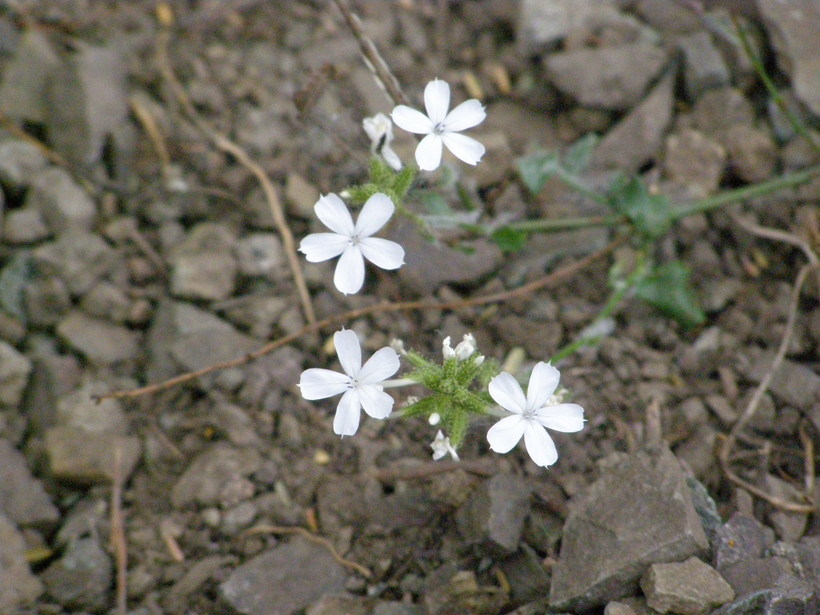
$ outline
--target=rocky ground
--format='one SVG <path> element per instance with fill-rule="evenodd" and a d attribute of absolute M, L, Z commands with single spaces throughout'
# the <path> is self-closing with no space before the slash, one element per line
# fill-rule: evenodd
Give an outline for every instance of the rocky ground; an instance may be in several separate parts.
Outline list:
<path fill-rule="evenodd" d="M 459 463 L 429 460 L 434 430 L 424 421 L 365 421 L 355 437 L 340 439 L 331 430 L 334 402 L 306 403 L 295 386 L 305 367 L 338 367 L 326 344 L 338 324 L 310 333 L 290 267 L 288 238 L 272 215 L 263 177 L 269 177 L 296 240 L 319 229 L 311 210 L 318 196 L 362 180 L 369 153 L 361 119 L 393 107 L 361 59 L 358 45 L 333 2 L 248 0 L 136 2 L 34 0 L 0 6 L 0 613 L 411 615 L 586 613 L 815 613 L 820 593 L 820 538 L 814 470 L 820 409 L 818 277 L 815 268 L 795 295 L 798 272 L 817 255 L 820 179 L 687 217 L 656 243 L 656 257 L 686 262 L 707 320 L 688 330 L 633 298 L 621 306 L 612 334 L 562 361 L 562 382 L 586 411 L 587 427 L 579 434 L 555 434 L 560 460 L 549 471 L 535 467 L 521 446 L 503 457 L 487 450 L 488 420 L 471 427 Z M 601 134 L 587 179 L 602 183 L 614 169 L 641 174 L 654 192 L 684 203 L 817 166 L 817 133 L 798 134 L 783 108 L 811 130 L 820 116 L 820 9 L 814 0 L 767 0 L 707 3 L 664 0 L 358 0 L 351 5 L 414 105 L 434 76 L 450 81 L 456 101 L 478 96 L 487 107 L 488 120 L 470 133 L 487 145 L 486 158 L 474 169 L 451 160 L 451 171 L 487 219 L 518 220 L 607 214 L 606 210 L 554 180 L 533 197 L 518 178 L 517 159 L 538 149 L 562 150 L 587 133 Z M 398 274 L 370 272 L 363 294 L 343 297 L 332 286 L 332 266 L 301 263 L 318 319 L 381 303 L 411 300 L 450 302 L 520 287 L 604 247 L 616 230 L 595 228 L 532 236 L 522 251 L 505 256 L 490 240 L 443 237 L 434 246 L 401 224 L 390 231 L 405 246 L 407 264 Z M 611 254 L 556 284 L 500 302 L 445 310 L 372 311 L 349 321 L 371 352 L 395 338 L 433 358 L 445 337 L 473 332 L 484 355 L 502 360 L 519 347 L 530 366 L 575 339 L 606 302 Z M 153 383 L 243 356 L 288 334 L 296 338 L 258 359 L 139 396 L 96 402 L 96 396 Z M 732 31 L 733 14 L 785 100 L 776 105 Z M 440 175 L 424 180 L 459 205 L 451 184 Z M 733 443 L 728 477 L 717 456 L 728 436 Z M 415 141 L 400 136 L 395 149 L 410 161 Z M 774 374 L 768 372 L 786 335 L 785 356 Z"/>

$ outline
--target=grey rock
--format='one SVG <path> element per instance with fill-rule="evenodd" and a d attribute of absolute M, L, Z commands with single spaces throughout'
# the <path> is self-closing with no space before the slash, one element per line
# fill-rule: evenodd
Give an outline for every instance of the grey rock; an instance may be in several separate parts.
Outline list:
<path fill-rule="evenodd" d="M 692 111 L 692 119 L 695 127 L 707 135 L 718 135 L 735 124 L 752 125 L 755 120 L 755 113 L 751 104 L 746 98 L 741 91 L 730 87 L 721 87 L 706 91 L 696 101 Z"/>
<path fill-rule="evenodd" d="M 80 295 L 87 291 L 97 280 L 109 272 L 117 265 L 118 257 L 114 250 L 99 235 L 77 230 L 72 230 L 62 234 L 55 240 L 42 245 L 32 251 L 33 263 L 38 272 L 45 277 L 56 276 L 61 278 L 72 294 Z"/>
<path fill-rule="evenodd" d="M 236 251 L 239 272 L 243 275 L 250 276 L 271 276 L 283 269 L 285 258 L 281 242 L 275 234 L 269 233 L 255 233 L 242 238 L 237 242 Z"/>
<path fill-rule="evenodd" d="M 111 482 L 119 464 L 119 475 L 123 481 L 127 480 L 139 460 L 141 452 L 141 441 L 138 437 L 114 435 L 102 432 L 90 432 L 79 428 L 67 426 L 57 426 L 47 430 L 45 434 L 45 448 L 49 463 L 50 474 L 57 480 L 86 485 Z"/>
<path fill-rule="evenodd" d="M 102 609 L 108 605 L 113 575 L 113 566 L 108 555 L 95 538 L 81 538 L 68 547 L 65 554 L 57 561 L 52 564 L 42 573 L 41 578 L 50 597 L 68 609 L 97 611 Z"/>
<path fill-rule="evenodd" d="M 27 320 L 31 325 L 50 327 L 55 325 L 65 316 L 72 306 L 71 295 L 66 285 L 61 278 L 54 276 L 48 277 L 38 277 L 32 280 L 24 289 L 24 303 Z"/>
<path fill-rule="evenodd" d="M 716 87 L 730 85 L 730 73 L 722 55 L 714 43 L 711 34 L 705 30 L 701 30 L 677 39 L 677 45 L 683 51 L 685 59 L 684 76 L 687 94 L 690 100 L 695 100 L 705 90 Z"/>
<path fill-rule="evenodd" d="M 31 433 L 38 437 L 42 437 L 46 429 L 55 425 L 57 404 L 62 397 L 78 387 L 81 373 L 79 359 L 72 354 L 59 354 L 56 349 L 55 339 L 47 338 L 44 343 L 32 337 L 30 341 L 32 348 L 31 356 L 33 367 L 25 398 L 25 413 L 29 417 Z"/>
<path fill-rule="evenodd" d="M 131 313 L 133 302 L 122 288 L 106 281 L 101 281 L 92 287 L 84 296 L 80 305 L 83 311 L 92 316 L 108 320 L 117 324 L 123 324 L 127 322 Z"/>
<path fill-rule="evenodd" d="M 0 180 L 11 186 L 26 186 L 36 174 L 46 167 L 47 161 L 41 150 L 31 143 L 17 139 L 8 139 L 0 143 Z M 0 101 L 4 94 L 0 93 Z"/>
<path fill-rule="evenodd" d="M 494 243 L 484 240 L 469 241 L 465 247 L 472 249 L 470 253 L 441 244 L 436 245 L 421 237 L 416 227 L 410 224 L 401 224 L 389 237 L 404 247 L 406 265 L 401 268 L 398 273 L 400 281 L 413 292 L 423 295 L 430 294 L 442 284 L 447 283 L 477 284 L 483 278 L 495 270 L 502 262 L 503 256 L 500 250 Z"/>
<path fill-rule="evenodd" d="M 692 198 L 703 198 L 713 193 L 718 187 L 723 174 L 727 158 L 726 149 L 720 144 L 710 139 L 698 130 L 687 129 L 667 137 L 664 159 L 664 171 L 669 179 L 675 184 L 684 187 Z"/>
<path fill-rule="evenodd" d="M 775 170 L 778 160 L 778 150 L 769 133 L 749 125 L 737 124 L 728 128 L 724 134 L 724 141 L 729 154 L 730 169 L 743 180 L 749 183 L 760 182 L 770 178 Z"/>
<path fill-rule="evenodd" d="M 480 485 L 457 511 L 456 516 L 457 527 L 466 542 L 479 545 L 493 555 L 509 555 L 517 550 L 524 524 L 530 508 L 529 499 L 531 490 L 524 480 L 510 474 L 498 474 Z"/>
<path fill-rule="evenodd" d="M 683 615 L 700 615 L 734 599 L 735 593 L 731 586 L 714 569 L 694 556 L 681 563 L 652 564 L 639 582 L 650 607 L 662 613 L 671 612 Z"/>
<path fill-rule="evenodd" d="M 17 406 L 21 401 L 32 367 L 31 361 L 12 346 L 4 341 L 0 341 L 0 406 Z"/>
<path fill-rule="evenodd" d="M 171 501 L 174 506 L 180 508 L 195 504 L 206 506 L 218 505 L 226 491 L 231 491 L 231 484 L 236 484 L 255 472 L 261 465 L 261 459 L 256 449 L 250 448 L 239 449 L 223 444 L 217 444 L 200 453 L 190 464 L 174 485 L 171 492 Z"/>
<path fill-rule="evenodd" d="M 51 528 L 60 519 L 60 514 L 43 488 L 41 482 L 32 476 L 24 456 L 8 440 L 2 439 L 0 443 L 0 513 L 4 514 L 13 522 L 20 526 Z"/>
<path fill-rule="evenodd" d="M 806 579 L 813 583 L 816 592 L 820 595 L 820 536 L 814 535 L 812 536 L 805 536 L 797 543 L 796 547 Z"/>
<path fill-rule="evenodd" d="M 79 311 L 72 311 L 57 324 L 57 332 L 61 339 L 74 349 L 82 354 L 90 362 L 99 365 L 107 365 L 136 358 L 139 349 L 140 337 L 139 333 L 103 320 L 89 316 Z"/>
<path fill-rule="evenodd" d="M 777 582 L 770 592 L 766 606 L 766 613 L 773 615 L 808 615 L 817 614 L 820 600 L 811 583 L 792 575 L 783 575 Z"/>
<path fill-rule="evenodd" d="M 51 111 L 46 99 L 46 93 L 49 81 L 54 73 L 59 67 L 59 59 L 45 34 L 37 29 L 31 28 L 26 30 L 9 65 L 4 68 L 2 85 L 0 87 L 0 107 L 9 117 L 19 120 L 29 120 L 33 122 L 45 123 Z"/>
<path fill-rule="evenodd" d="M 217 304 L 213 305 L 213 309 L 225 315 L 230 321 L 248 331 L 251 336 L 260 339 L 265 339 L 269 338 L 274 328 L 279 322 L 281 315 L 291 306 L 291 302 L 284 298 L 261 293 L 230 298 Z"/>
<path fill-rule="evenodd" d="M 643 451 L 627 456 L 602 472 L 602 476 L 583 493 L 570 501 L 570 511 L 565 526 L 560 558 L 553 571 L 550 601 L 553 609 L 584 610 L 627 595 L 635 589 L 638 580 L 650 564 L 676 561 L 707 551 L 708 542 L 692 502 L 689 488 L 678 461 L 664 444 L 657 451 Z"/>
<path fill-rule="evenodd" d="M 511 586 L 510 601 L 516 604 L 524 604 L 538 599 L 548 593 L 549 583 L 549 575 L 545 569 L 541 558 L 525 543 L 521 543 L 519 550 L 497 564 L 504 573 Z"/>
<path fill-rule="evenodd" d="M 228 323 L 210 313 L 188 304 L 162 300 L 157 310 L 148 337 L 148 342 L 151 359 L 148 370 L 149 380 L 162 380 L 177 374 L 181 370 L 197 370 L 216 363 L 238 358 L 256 349 L 260 344 L 254 339 L 240 333 Z"/>
<path fill-rule="evenodd" d="M 618 601 L 610 601 L 604 609 L 604 615 L 636 615 L 635 611 L 629 604 Z"/>
<path fill-rule="evenodd" d="M 50 232 L 40 211 L 28 207 L 7 212 L 3 221 L 2 236 L 4 242 L 14 245 L 19 245 L 39 242 L 49 237 Z"/>
<path fill-rule="evenodd" d="M 748 596 L 756 592 L 772 588 L 783 575 L 792 575 L 794 571 L 792 566 L 787 559 L 775 556 L 766 558 L 752 559 L 747 559 L 725 567 L 720 571 L 725 580 L 734 588 L 738 598 Z"/>
<path fill-rule="evenodd" d="M 294 537 L 289 540 L 239 566 L 219 588 L 221 598 L 238 612 L 247 615 L 291 615 L 313 603 L 324 595 L 343 591 L 347 572 L 324 547 L 300 537 Z"/>
<path fill-rule="evenodd" d="M 121 435 L 127 434 L 128 424 L 121 402 L 115 399 L 96 400 L 94 396 L 107 393 L 111 388 L 102 382 L 91 382 L 61 397 L 57 404 L 56 423 L 60 425 L 80 428 L 89 432 L 102 432 Z"/>
<path fill-rule="evenodd" d="M 191 595 L 200 590 L 204 583 L 213 578 L 223 566 L 229 563 L 229 558 L 215 555 L 211 555 L 195 561 L 183 576 L 175 582 L 165 595 L 163 601 L 163 606 L 166 612 L 173 613 L 180 613 L 185 612 Z"/>
<path fill-rule="evenodd" d="M 227 298 L 234 291 L 237 269 L 237 262 L 232 252 L 233 234 L 222 225 L 211 223 L 202 223 L 193 228 L 185 239 L 173 251 L 170 258 L 172 264 L 171 281 L 171 293 L 177 297 L 201 300 L 218 300 Z"/>
<path fill-rule="evenodd" d="M 23 304 L 24 289 L 32 278 L 32 261 L 31 254 L 25 250 L 20 250 L 11 256 L 0 271 L 0 307 L 13 316 L 25 322 L 25 316 Z"/>
<path fill-rule="evenodd" d="M 301 175 L 291 171 L 286 178 L 285 189 L 285 202 L 288 207 L 290 212 L 300 217 L 307 219 L 311 219 L 314 214 L 314 206 L 320 197 L 320 192 L 315 186 L 311 184 Z M 265 209 L 260 211 L 259 216 L 263 217 L 265 212 L 270 221 L 265 227 L 273 227 L 273 222 L 269 206 L 264 202 Z"/>
<path fill-rule="evenodd" d="M 656 156 L 661 147 L 664 135 L 671 121 L 674 96 L 674 75 L 670 73 L 662 78 L 645 99 L 622 119 L 602 138 L 593 155 L 593 163 L 601 167 L 613 167 L 625 171 L 636 171 L 648 161 Z"/>
<path fill-rule="evenodd" d="M 57 167 L 49 167 L 39 172 L 31 178 L 31 185 L 26 197 L 25 206 L 39 211 L 51 232 L 56 235 L 71 229 L 90 231 L 94 224 L 97 211 L 94 203 L 88 195 L 64 169 Z"/>
<path fill-rule="evenodd" d="M 820 5 L 814 0 L 757 0 L 757 6 L 766 29 L 777 52 L 776 56 L 780 66 L 791 78 L 794 90 L 798 98 L 816 115 L 820 115 L 820 54 L 818 50 L 817 34 L 820 29 Z"/>
<path fill-rule="evenodd" d="M 767 516 L 779 539 L 792 543 L 797 542 L 806 530 L 808 518 L 807 513 L 785 511 L 775 509 Z M 799 501 L 802 493 L 789 483 L 771 474 L 766 474 L 763 478 L 763 488 L 774 497 L 787 501 Z"/>
<path fill-rule="evenodd" d="M 41 582 L 30 570 L 26 557 L 26 543 L 23 536 L 14 524 L 4 514 L 0 513 L 0 569 L 0 612 L 7 613 L 14 613 L 26 607 L 32 606 L 43 591 L 43 586 Z"/>
<path fill-rule="evenodd" d="M 424 615 L 420 605 L 409 604 L 396 601 L 380 601 L 374 607 L 370 615 Z"/>
<path fill-rule="evenodd" d="M 128 112 L 127 93 L 125 81 L 125 67 L 121 56 L 115 49 L 79 44 L 78 49 L 72 56 L 63 62 L 59 70 L 54 72 L 47 89 L 49 112 L 45 119 L 52 145 L 64 158 L 81 167 L 95 163 L 99 160 L 107 136 L 113 133 L 125 121 Z"/>
<path fill-rule="evenodd" d="M 775 373 L 769 386 L 770 391 L 777 397 L 789 404 L 804 411 L 808 412 L 820 402 L 820 375 L 808 367 L 790 360 L 786 359 Z M 759 383 L 770 367 L 774 354 L 769 352 L 763 352 L 750 362 L 741 363 L 740 368 L 742 374 L 750 380 Z"/>
<path fill-rule="evenodd" d="M 601 47 L 593 49 L 578 49 L 551 54 L 544 59 L 547 76 L 559 90 L 572 97 L 582 105 L 613 110 L 624 110 L 632 107 L 641 100 L 649 85 L 661 71 L 667 59 L 667 53 L 661 48 L 645 42 L 617 46 Z"/>
<path fill-rule="evenodd" d="M 615 3 L 609 0 L 522 0 L 518 16 L 516 35 L 519 48 L 524 55 L 531 55 L 538 53 L 560 41 L 575 31 L 594 28 L 609 24 L 616 26 L 629 22 L 628 18 L 616 10 Z"/>
<path fill-rule="evenodd" d="M 371 614 L 377 599 L 366 597 L 356 596 L 344 593 L 325 595 L 306 609 L 305 615 L 336 615 L 343 613 L 346 615 L 371 615 Z"/>
<path fill-rule="evenodd" d="M 765 529 L 754 517 L 736 511 L 723 526 L 717 530 L 713 545 L 715 567 L 720 571 L 738 562 L 762 557 L 764 550 L 773 540 L 773 536 L 767 536 Z"/>

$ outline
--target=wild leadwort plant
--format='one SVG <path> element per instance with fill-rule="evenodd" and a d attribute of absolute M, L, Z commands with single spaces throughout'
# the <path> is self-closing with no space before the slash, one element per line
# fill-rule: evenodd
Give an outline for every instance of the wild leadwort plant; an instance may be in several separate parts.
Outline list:
<path fill-rule="evenodd" d="M 449 456 L 456 461 L 471 418 L 489 415 L 500 417 L 486 435 L 491 449 L 502 454 L 511 451 L 522 438 L 534 463 L 545 468 L 555 463 L 559 455 L 547 429 L 564 432 L 578 432 L 584 427 L 583 410 L 580 405 L 564 402 L 564 390 L 557 394 L 560 372 L 548 363 L 538 362 L 532 371 L 526 395 L 514 377 L 478 352 L 474 336 L 468 334 L 453 348 L 449 337 L 443 340 L 441 362 L 431 360 L 419 353 L 405 348 L 400 340 L 375 352 L 363 365 L 359 339 L 354 331 L 342 329 L 334 334 L 334 344 L 343 372 L 311 367 L 302 373 L 299 385 L 303 398 L 316 401 L 341 394 L 333 424 L 334 432 L 342 436 L 354 435 L 359 426 L 361 410 L 374 419 L 421 416 L 438 429 L 431 446 L 434 461 Z M 332 193 L 321 197 L 314 208 L 319 220 L 333 232 L 310 234 L 302 240 L 299 249 L 311 263 L 339 257 L 334 276 L 335 287 L 344 294 L 356 293 L 364 286 L 365 259 L 385 270 L 396 270 L 404 264 L 404 249 L 396 242 L 372 236 L 386 225 L 396 211 L 418 221 L 402 204 L 417 171 L 404 165 L 391 147 L 392 125 L 384 113 L 363 120 L 363 128 L 371 140 L 370 181 L 340 193 L 362 208 L 355 222 L 341 197 Z M 481 123 L 487 116 L 479 100 L 471 99 L 450 110 L 450 88 L 446 82 L 436 79 L 427 84 L 424 93 L 426 115 L 405 105 L 397 105 L 390 114 L 394 123 L 409 132 L 425 135 L 414 152 L 417 165 L 423 172 L 438 169 L 445 147 L 462 161 L 475 166 L 486 151 L 482 143 L 459 133 Z M 399 411 L 393 412 L 395 401 L 384 389 L 411 386 L 423 386 L 428 394 L 404 398 Z M 390 380 L 399 370 L 401 356 L 411 367 L 403 378 Z"/>

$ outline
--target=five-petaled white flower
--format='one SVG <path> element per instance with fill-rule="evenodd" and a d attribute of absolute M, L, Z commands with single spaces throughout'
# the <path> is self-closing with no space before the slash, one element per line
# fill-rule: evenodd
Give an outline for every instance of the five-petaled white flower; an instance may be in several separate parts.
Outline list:
<path fill-rule="evenodd" d="M 340 256 L 334 275 L 334 284 L 342 294 L 353 294 L 361 289 L 364 279 L 364 258 L 383 269 L 390 270 L 398 269 L 404 262 L 404 249 L 398 244 L 389 240 L 372 237 L 374 233 L 380 230 L 393 214 L 395 207 L 391 199 L 383 193 L 377 193 L 370 197 L 364 205 L 355 224 L 347 208 L 339 196 L 332 193 L 320 198 L 314 207 L 317 217 L 334 233 L 313 233 L 302 239 L 299 248 L 309 262 L 320 262 Z"/>
<path fill-rule="evenodd" d="M 427 115 L 405 105 L 398 105 L 393 109 L 391 116 L 396 125 L 409 132 L 426 135 L 416 148 L 415 155 L 418 166 L 422 170 L 431 171 L 437 169 L 441 160 L 443 146 L 447 147 L 455 156 L 467 164 L 476 165 L 485 152 L 485 147 L 474 139 L 458 133 L 482 122 L 486 116 L 484 108 L 477 99 L 470 99 L 460 104 L 448 113 L 450 102 L 450 89 L 447 83 L 436 78 L 427 84 L 424 93 L 424 99 Z"/>
<path fill-rule="evenodd" d="M 358 337 L 354 331 L 342 329 L 334 334 L 334 345 L 344 373 L 320 368 L 311 368 L 304 371 L 301 375 L 299 386 L 303 397 L 308 400 L 317 400 L 342 394 L 336 412 L 333 425 L 334 432 L 342 436 L 355 434 L 359 425 L 361 408 L 372 418 L 385 419 L 391 413 L 394 402 L 393 398 L 383 390 L 382 382 L 397 372 L 400 366 L 399 358 L 395 351 L 389 347 L 382 348 L 376 352 L 362 366 L 361 351 Z"/>
<path fill-rule="evenodd" d="M 547 467 L 555 463 L 558 457 L 555 445 L 546 428 L 568 433 L 580 431 L 584 426 L 583 407 L 570 403 L 556 403 L 552 397 L 558 385 L 560 377 L 559 370 L 547 363 L 539 362 L 534 368 L 530 377 L 526 398 L 519 383 L 509 373 L 503 372 L 489 382 L 489 393 L 498 404 L 512 414 L 498 421 L 486 434 L 492 451 L 503 453 L 510 451 L 523 436 L 528 453 L 537 466 Z"/>
<path fill-rule="evenodd" d="M 371 153 L 382 157 L 387 164 L 396 171 L 400 171 L 402 167 L 401 161 L 397 154 L 392 150 L 391 145 L 393 138 L 392 122 L 384 113 L 378 113 L 371 117 L 364 118 L 362 124 L 365 131 L 371 141 Z"/>

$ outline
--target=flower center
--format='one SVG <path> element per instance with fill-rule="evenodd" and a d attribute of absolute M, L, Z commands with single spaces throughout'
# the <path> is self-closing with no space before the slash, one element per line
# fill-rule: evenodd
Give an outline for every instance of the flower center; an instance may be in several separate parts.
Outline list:
<path fill-rule="evenodd" d="M 523 413 L 522 416 L 525 420 L 533 420 L 535 416 L 535 410 L 530 408 L 526 408 Z"/>
<path fill-rule="evenodd" d="M 434 134 L 440 135 L 444 133 L 445 131 L 445 125 L 443 121 L 441 121 L 436 124 L 433 129 Z"/>

